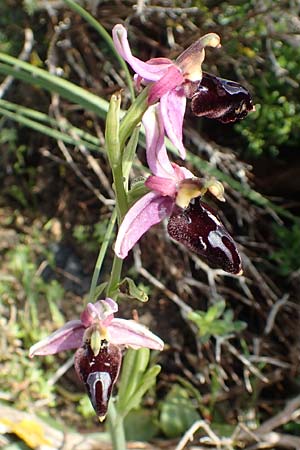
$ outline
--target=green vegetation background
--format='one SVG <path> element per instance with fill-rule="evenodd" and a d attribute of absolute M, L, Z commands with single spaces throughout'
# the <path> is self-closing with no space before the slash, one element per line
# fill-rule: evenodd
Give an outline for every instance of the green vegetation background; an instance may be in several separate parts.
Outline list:
<path fill-rule="evenodd" d="M 216 168 L 229 179 L 228 190 L 235 190 L 229 210 L 229 219 L 237 230 L 248 256 L 276 295 L 267 294 L 258 307 L 261 294 L 252 285 L 253 305 L 246 311 L 231 300 L 233 294 L 228 294 L 232 282 L 219 282 L 218 301 L 211 307 L 209 298 L 203 302 L 204 313 L 196 302 L 191 320 L 198 327 L 199 341 L 204 348 L 202 364 L 211 365 L 207 393 L 209 400 L 206 404 L 194 385 L 195 367 L 191 361 L 186 362 L 192 374 L 189 378 L 183 369 L 173 371 L 171 361 L 166 358 L 167 375 L 156 392 L 151 393 L 146 403 L 156 405 L 150 422 L 147 408 L 128 421 L 128 436 L 134 439 L 157 436 L 176 437 L 184 433 L 193 421 L 200 417 L 209 418 L 219 425 L 232 427 L 237 423 L 233 417 L 226 417 L 226 405 L 216 406 L 215 398 L 223 389 L 221 371 L 226 367 L 242 376 L 241 369 L 231 369 L 232 354 L 228 353 L 222 364 L 212 356 L 217 338 L 235 334 L 241 354 L 247 355 L 253 351 L 253 339 L 263 327 L 260 322 L 269 315 L 272 301 L 285 295 L 298 305 L 300 235 L 299 220 L 300 166 L 299 144 L 300 134 L 300 33 L 299 4 L 295 1 L 208 1 L 182 1 L 145 2 L 140 10 L 134 2 L 89 1 L 82 3 L 109 32 L 115 23 L 125 21 L 132 30 L 130 37 L 136 55 L 144 59 L 169 53 L 174 56 L 197 36 L 209 31 L 216 31 L 222 38 L 223 50 L 218 60 L 208 50 L 206 70 L 245 85 L 252 92 L 256 110 L 245 121 L 227 127 L 204 120 L 195 120 L 188 114 L 186 120 L 187 138 L 193 155 L 198 153 L 193 133 L 197 133 L 206 141 L 199 155 L 210 163 L 195 170 L 205 171 L 214 158 L 205 156 L 205 148 L 213 148 L 230 156 L 215 160 Z M 18 409 L 38 412 L 75 428 L 79 426 L 84 416 L 86 430 L 95 426 L 94 418 L 86 398 L 70 373 L 63 382 L 56 383 L 57 369 L 67 360 L 63 357 L 29 361 L 27 355 L 30 345 L 69 319 L 75 318 L 80 310 L 80 299 L 88 288 L 96 253 L 104 235 L 109 214 L 108 208 L 98 205 L 93 187 L 99 189 L 99 180 L 88 170 L 86 157 L 69 145 L 70 152 L 83 177 L 79 177 L 73 165 L 57 149 L 56 140 L 28 128 L 1 112 L 0 106 L 0 249 L 1 255 L 0 278 L 0 400 Z M 107 100 L 114 91 L 123 88 L 125 105 L 130 101 L 123 74 L 106 44 L 88 25 L 61 2 L 53 0 L 3 0 L 0 5 L 0 51 L 16 57 L 23 51 L 25 26 L 33 31 L 34 41 L 27 60 L 35 66 L 47 69 L 54 60 L 64 77 Z M 3 99 L 40 111 L 55 118 L 53 96 L 39 88 L 14 80 L 4 93 Z M 103 122 L 62 100 L 59 113 L 80 129 L 96 136 L 96 143 L 90 142 L 90 150 L 105 172 L 107 168 L 104 155 L 94 150 L 103 148 Z M 296 336 L 278 344 L 276 330 L 269 344 L 269 355 L 291 364 L 287 370 L 282 367 L 283 380 L 288 380 L 280 400 L 288 399 L 298 387 L 299 379 L 298 365 L 284 353 L 298 340 Z M 238 393 L 232 403 L 246 415 L 254 408 L 256 421 L 270 414 L 264 408 L 258 379 L 251 373 L 254 388 L 251 394 L 244 385 L 241 390 L 244 401 L 239 404 Z M 258 202 L 254 210 L 253 202 L 243 195 L 245 186 L 265 196 L 289 215 L 281 214 Z M 58 267 L 57 254 L 61 241 L 70 255 L 70 265 L 80 263 L 68 276 L 66 266 Z M 141 436 L 134 431 L 136 420 L 140 420 L 149 433 Z M 294 327 L 291 313 L 282 313 L 283 327 Z M 145 281 L 132 271 L 141 288 L 151 295 L 151 290 Z M 299 424 L 291 420 L 290 428 L 296 435 L 299 431 Z M 270 415 L 275 414 L 278 406 L 271 402 Z M 234 173 L 237 168 L 244 171 L 244 186 L 242 176 Z M 245 218 L 248 210 L 254 211 L 252 218 Z M 173 387 L 171 381 L 175 372 L 178 377 Z M 293 383 L 287 374 L 288 370 L 294 374 Z M 184 346 L 178 351 L 185 360 Z M 160 280 L 167 285 L 171 281 L 166 277 Z M 226 161 L 232 161 L 232 170 L 228 169 Z M 147 264 L 152 268 L 153 253 Z M 1 74 L 0 83 L 5 83 L 5 76 Z M 227 311 L 223 298 L 229 301 Z M 266 308 L 263 315 L 256 311 Z"/>

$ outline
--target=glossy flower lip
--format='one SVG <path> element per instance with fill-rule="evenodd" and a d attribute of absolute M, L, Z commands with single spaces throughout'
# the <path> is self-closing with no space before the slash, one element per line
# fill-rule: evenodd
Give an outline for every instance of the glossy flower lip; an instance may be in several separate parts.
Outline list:
<path fill-rule="evenodd" d="M 223 123 L 235 122 L 246 117 L 248 113 L 255 110 L 249 91 L 240 84 L 232 81 L 223 79 L 207 73 L 203 73 L 202 79 L 196 91 L 191 98 L 191 109 L 194 115 L 201 117 L 201 116 L 217 120 Z"/>
<path fill-rule="evenodd" d="M 103 340 L 105 340 L 117 346 L 131 347 L 136 349 L 146 347 L 151 349 L 162 350 L 164 345 L 162 340 L 142 325 L 132 320 L 123 319 L 114 317 L 114 313 L 118 311 L 118 306 L 116 302 L 110 298 L 97 301 L 95 304 L 89 303 L 81 315 L 81 320 L 75 320 L 68 322 L 55 332 L 40 341 L 31 347 L 29 351 L 29 356 L 44 355 L 54 354 L 61 351 L 73 349 L 81 347 L 84 341 L 84 336 L 87 331 L 96 329 L 99 330 Z"/>
<path fill-rule="evenodd" d="M 243 273 L 241 259 L 235 243 L 230 235 L 223 225 L 213 209 L 199 198 L 192 200 L 187 208 L 176 208 L 169 219 L 168 226 L 168 232 L 171 237 L 198 255 L 214 268 L 220 268 L 229 273 L 236 275 L 240 275 Z"/>
<path fill-rule="evenodd" d="M 109 402 L 113 387 L 118 378 L 122 360 L 122 353 L 119 347 L 104 341 L 101 346 L 99 353 L 95 355 L 88 340 L 84 345 L 77 350 L 75 355 L 74 362 L 75 370 L 82 383 L 84 384 L 92 405 L 98 417 L 101 422 L 105 419 L 107 412 Z"/>
<path fill-rule="evenodd" d="M 214 47 L 220 47 L 220 39 L 218 35 L 214 33 L 210 33 L 200 38 L 189 47 L 174 61 L 167 58 L 154 58 L 144 62 L 134 56 L 131 51 L 128 40 L 127 31 L 120 23 L 114 26 L 112 34 L 115 47 L 119 54 L 132 68 L 136 73 L 136 79 L 138 86 L 142 83 L 146 84 L 152 82 L 149 94 L 148 101 L 150 105 L 159 101 L 161 112 L 161 119 L 166 133 L 171 141 L 178 150 L 181 157 L 184 159 L 186 154 L 183 142 L 183 136 L 182 132 L 183 122 L 186 106 L 186 92 L 189 91 L 189 96 L 191 88 L 187 89 L 187 83 L 193 86 L 198 87 L 196 82 L 200 82 L 202 78 L 202 63 L 205 57 L 205 47 L 209 46 Z"/>

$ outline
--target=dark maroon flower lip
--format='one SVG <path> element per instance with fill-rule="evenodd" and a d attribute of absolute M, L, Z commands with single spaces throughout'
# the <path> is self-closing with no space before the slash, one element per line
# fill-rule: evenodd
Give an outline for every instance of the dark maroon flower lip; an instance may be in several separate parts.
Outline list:
<path fill-rule="evenodd" d="M 118 377 L 121 364 L 122 356 L 120 348 L 106 341 L 102 341 L 99 353 L 95 356 L 89 342 L 87 340 L 82 347 L 77 350 L 74 363 L 77 374 L 84 384 L 91 403 L 97 415 L 102 422 L 106 416 L 108 407 L 108 403 L 112 392 L 113 387 Z"/>
<path fill-rule="evenodd" d="M 201 117 L 205 117 L 218 120 L 223 123 L 235 122 L 246 117 L 248 113 L 255 110 L 251 96 L 248 90 L 240 84 L 236 82 L 220 78 L 213 75 L 203 72 L 203 77 L 197 88 L 191 98 L 191 109 L 194 115 Z"/>
<path fill-rule="evenodd" d="M 240 275 L 242 274 L 242 268 L 241 259 L 234 241 L 212 208 L 208 205 L 202 202 L 199 197 L 192 200 L 187 208 L 175 207 L 168 223 L 168 232 L 171 237 L 185 246 L 190 250 L 196 253 L 209 265 L 215 268 L 220 268 L 229 273 Z"/>

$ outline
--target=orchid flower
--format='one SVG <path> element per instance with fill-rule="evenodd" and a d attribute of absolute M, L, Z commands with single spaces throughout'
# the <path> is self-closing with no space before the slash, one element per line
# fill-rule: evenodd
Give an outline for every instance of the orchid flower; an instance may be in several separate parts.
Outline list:
<path fill-rule="evenodd" d="M 169 161 L 164 141 L 164 132 L 161 120 L 161 111 L 158 105 L 151 105 L 144 115 L 143 120 L 146 136 L 146 154 L 149 167 L 152 173 L 144 183 L 151 191 L 142 197 L 129 209 L 120 226 L 114 249 L 117 256 L 124 259 L 135 244 L 147 230 L 169 216 L 168 231 L 171 237 L 185 245 L 190 249 L 197 253 L 211 265 L 219 267 L 228 272 L 241 275 L 241 261 L 235 243 L 217 216 L 211 208 L 199 199 L 207 190 L 218 199 L 224 201 L 223 194 L 224 190 L 221 183 L 214 181 L 205 185 L 187 169 Z"/>
<path fill-rule="evenodd" d="M 181 157 L 185 159 L 185 149 L 182 141 L 183 137 L 182 130 L 187 98 L 192 98 L 192 111 L 195 115 L 215 118 L 221 121 L 234 121 L 245 116 L 247 112 L 253 110 L 253 105 L 249 92 L 239 84 L 218 78 L 202 72 L 202 64 L 205 59 L 205 47 L 220 47 L 220 37 L 214 33 L 208 33 L 196 41 L 173 61 L 167 58 L 153 58 L 148 61 L 144 62 L 133 56 L 127 38 L 127 31 L 120 23 L 113 28 L 113 37 L 115 48 L 122 57 L 132 68 L 136 73 L 136 80 L 138 85 L 152 83 L 149 93 L 148 101 L 150 105 L 158 101 L 164 130 L 171 141 L 178 150 Z M 206 81 L 214 79 L 216 83 Z M 201 85 L 204 77 L 205 84 Z"/>
<path fill-rule="evenodd" d="M 138 76 L 136 78 L 139 85 L 142 82 L 154 82 L 150 90 L 148 101 L 150 105 L 160 100 L 161 115 L 164 125 L 165 131 L 172 142 L 179 151 L 182 158 L 185 158 L 185 150 L 182 140 L 182 131 L 184 112 L 185 114 L 187 92 L 195 83 L 195 88 L 201 80 L 202 76 L 202 71 L 201 66 L 205 56 L 205 46 L 217 47 L 220 46 L 220 39 L 218 35 L 214 33 L 207 34 L 194 43 L 179 56 L 175 62 L 167 58 L 154 58 L 144 62 L 133 56 L 131 52 L 127 37 L 127 31 L 121 24 L 117 24 L 113 29 L 113 38 L 115 47 L 118 52 L 123 58 L 132 68 Z"/>
<path fill-rule="evenodd" d="M 118 304 L 109 297 L 104 300 L 99 300 L 95 304 L 89 303 L 81 314 L 81 319 L 68 322 L 55 332 L 37 343 L 30 348 L 29 356 L 54 354 L 65 350 L 76 349 L 74 364 L 77 374 L 85 386 L 92 404 L 100 420 L 104 420 L 113 386 L 118 377 L 122 359 L 122 348 L 129 347 L 136 349 L 146 347 L 151 349 L 162 350 L 164 345 L 161 339 L 136 321 L 123 319 L 114 317 L 114 313 L 118 311 Z"/>

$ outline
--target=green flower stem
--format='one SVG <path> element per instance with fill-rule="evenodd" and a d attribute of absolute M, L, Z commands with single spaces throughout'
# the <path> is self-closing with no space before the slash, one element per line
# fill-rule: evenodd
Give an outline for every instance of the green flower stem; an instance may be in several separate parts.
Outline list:
<path fill-rule="evenodd" d="M 112 446 L 113 450 L 126 450 L 126 440 L 125 436 L 123 420 L 118 414 L 115 407 L 113 400 L 111 399 L 109 403 L 108 413 L 107 417 L 109 430 L 112 442 Z"/>
<path fill-rule="evenodd" d="M 128 209 L 128 204 L 127 193 L 130 167 L 135 156 L 138 139 L 139 130 L 136 128 L 148 106 L 147 98 L 149 94 L 147 88 L 136 98 L 120 124 L 120 111 L 121 97 L 120 92 L 112 96 L 107 117 L 105 136 L 107 153 L 113 176 L 116 199 L 116 203 L 118 214 L 118 223 L 120 224 Z M 116 409 L 113 401 L 110 401 L 108 412 L 108 424 L 114 450 L 126 450 L 126 443 L 123 419 Z M 114 257 L 110 279 L 106 291 L 106 295 L 115 299 L 118 294 L 118 286 L 121 276 L 123 261 L 115 255 Z M 125 145 L 129 138 L 129 140 L 126 150 Z"/>
<path fill-rule="evenodd" d="M 121 150 L 123 151 L 127 140 L 131 135 L 133 131 L 140 122 L 144 114 L 148 107 L 148 97 L 149 89 L 147 86 L 139 95 L 132 104 L 125 116 L 123 118 L 120 125 L 119 141 Z"/>
<path fill-rule="evenodd" d="M 108 297 L 110 297 L 114 298 L 117 296 L 118 286 L 121 276 L 123 261 L 123 260 L 119 258 L 115 255 L 114 258 L 111 273 L 110 279 L 108 284 L 106 292 Z"/>
<path fill-rule="evenodd" d="M 120 160 L 120 163 L 116 164 L 112 169 L 114 182 L 114 186 L 116 197 L 116 201 L 118 208 L 118 222 L 120 226 L 120 224 L 128 209 L 127 193 L 126 192 L 124 184 L 124 179 L 122 169 L 122 163 Z"/>
<path fill-rule="evenodd" d="M 99 253 L 94 270 L 91 283 L 88 299 L 89 302 L 94 302 L 95 298 L 95 293 L 99 277 L 103 262 L 108 246 L 113 231 L 117 216 L 117 209 L 115 208 L 112 214 L 106 231 L 104 237 Z"/>

